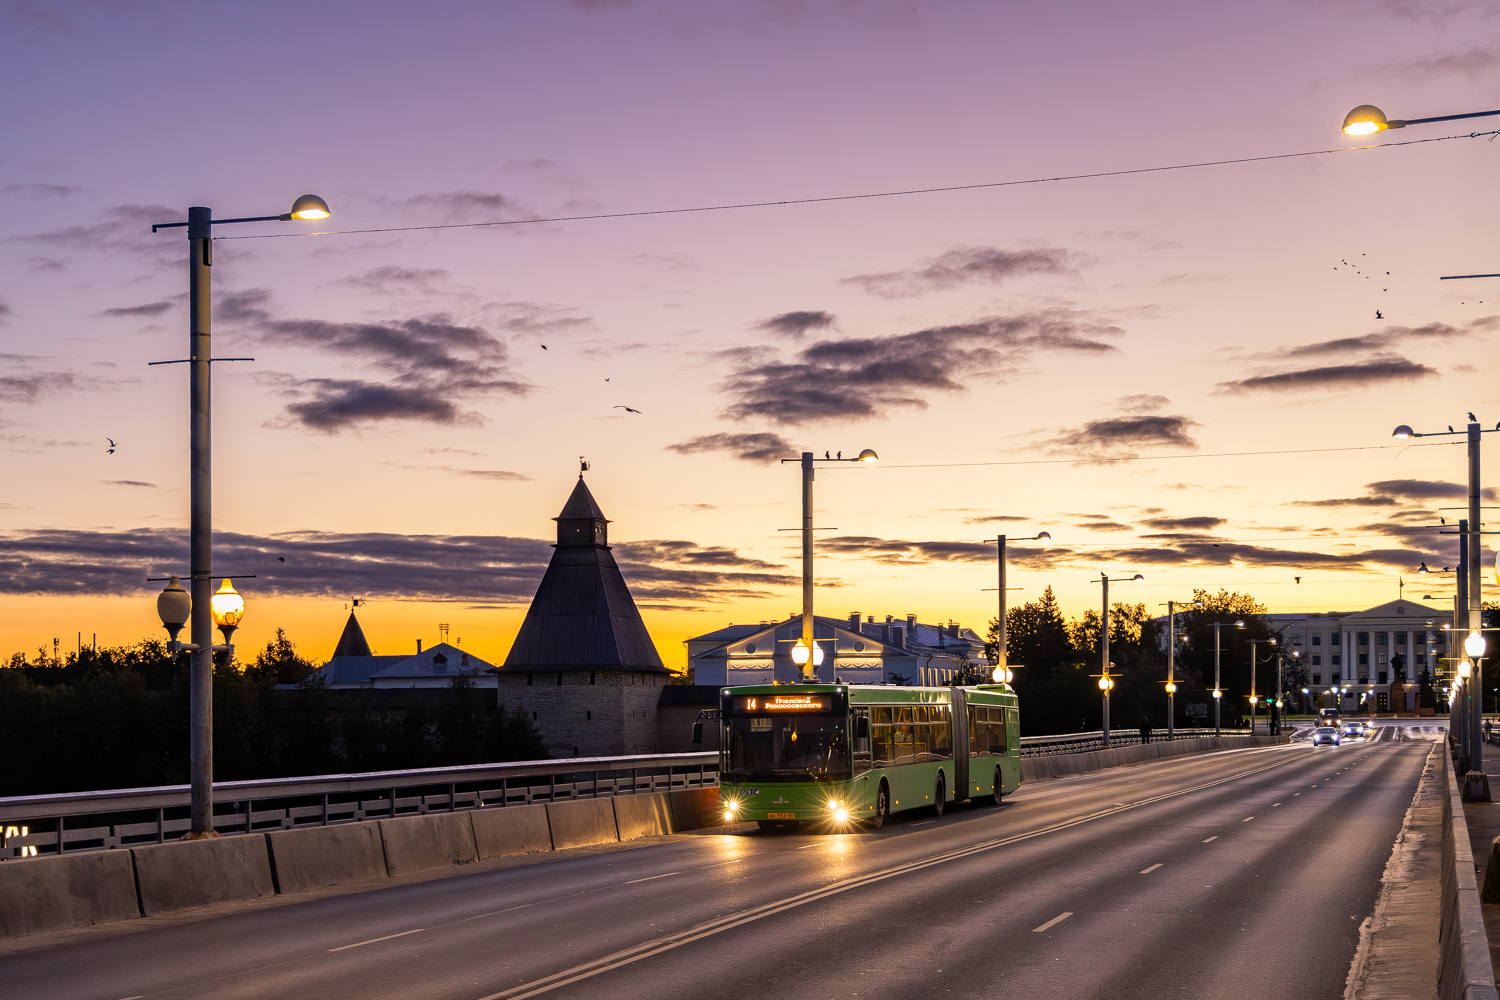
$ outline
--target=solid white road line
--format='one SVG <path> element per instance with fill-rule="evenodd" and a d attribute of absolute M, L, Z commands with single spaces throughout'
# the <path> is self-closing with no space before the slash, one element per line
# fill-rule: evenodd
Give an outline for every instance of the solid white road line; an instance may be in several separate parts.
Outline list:
<path fill-rule="evenodd" d="M 628 885 L 673 876 L 682 872 L 671 872 L 653 876 L 630 880 L 622 884 Z"/>
<path fill-rule="evenodd" d="M 1062 913 L 1034 929 L 1032 933 L 1041 933 L 1046 931 L 1055 925 L 1065 920 L 1073 914 L 1070 910 Z"/>
<path fill-rule="evenodd" d="M 1156 863 L 1138 873 L 1141 874 L 1148 874 L 1157 869 L 1163 866 L 1162 863 Z"/>
<path fill-rule="evenodd" d="M 335 948 L 327 949 L 328 952 L 338 952 L 371 944 L 385 941 L 420 932 L 426 930 L 425 928 L 418 928 Z"/>

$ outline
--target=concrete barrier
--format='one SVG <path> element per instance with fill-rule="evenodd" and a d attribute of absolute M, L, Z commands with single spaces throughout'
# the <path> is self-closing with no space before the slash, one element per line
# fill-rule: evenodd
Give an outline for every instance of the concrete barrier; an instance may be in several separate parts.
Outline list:
<path fill-rule="evenodd" d="M 474 862 L 478 858 L 470 812 L 440 813 L 378 820 L 387 872 L 392 876 Z"/>
<path fill-rule="evenodd" d="M 388 871 L 377 820 L 345 824 L 271 832 L 266 834 L 276 892 L 285 893 L 387 877 Z"/>
<path fill-rule="evenodd" d="M 1441 1000 L 1498 1000 L 1493 969 L 1460 790 L 1448 755 L 1443 753 L 1446 792 L 1444 798 L 1439 947 L 1438 993 Z"/>
<path fill-rule="evenodd" d="M 125 851 L 101 851 L 76 854 L 6 861 L 0 864 L 0 939 L 140 917 L 132 860 Z"/>
<path fill-rule="evenodd" d="M 715 787 L 673 791 L 667 793 L 673 830 L 677 832 L 718 826 L 723 822 L 719 789 Z"/>
<path fill-rule="evenodd" d="M 275 892 L 265 835 L 252 834 L 191 841 L 174 842 L 130 849 L 135 867 L 141 915 L 152 916 L 223 902 L 252 899 L 271 895 Z"/>
<path fill-rule="evenodd" d="M 652 794 L 639 794 L 615 797 L 613 803 L 619 838 L 621 842 L 644 837 L 673 833 L 670 805 L 663 793 Z"/>
<path fill-rule="evenodd" d="M 610 799 L 596 798 L 547 803 L 546 808 L 554 849 L 560 850 L 568 848 L 620 841 L 613 808 Z"/>
<path fill-rule="evenodd" d="M 470 813 L 478 856 L 482 860 L 551 850 L 553 848 L 545 804 L 482 809 Z"/>
<path fill-rule="evenodd" d="M 1023 782 L 1090 772 L 1096 770 L 1187 754 L 1212 752 L 1220 750 L 1289 743 L 1290 737 L 1248 736 L 1222 736 L 1142 744 L 1078 753 L 1023 757 L 1021 763 L 1021 775 Z"/>

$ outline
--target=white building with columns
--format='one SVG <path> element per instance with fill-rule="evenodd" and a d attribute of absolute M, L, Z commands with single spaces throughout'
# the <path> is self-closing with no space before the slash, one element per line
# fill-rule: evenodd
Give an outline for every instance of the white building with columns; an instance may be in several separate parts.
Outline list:
<path fill-rule="evenodd" d="M 1449 656 L 1446 643 L 1454 613 L 1403 599 L 1360 611 L 1266 615 L 1281 635 L 1282 652 L 1301 661 L 1308 683 L 1304 685 L 1320 704 L 1337 695 L 1340 710 L 1351 712 L 1416 712 L 1417 678 L 1426 670 L 1435 688 L 1447 679 L 1441 658 Z"/>

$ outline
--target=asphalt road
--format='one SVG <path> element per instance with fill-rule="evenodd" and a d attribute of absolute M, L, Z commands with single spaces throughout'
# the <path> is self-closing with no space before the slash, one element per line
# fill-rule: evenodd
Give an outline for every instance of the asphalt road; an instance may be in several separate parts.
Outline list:
<path fill-rule="evenodd" d="M 1139 998 L 1341 997 L 1362 921 L 1373 909 L 1380 878 L 1435 734 L 1398 734 L 1317 750 L 1305 745 L 1208 755 L 1023 786 L 1000 807 L 954 807 L 941 819 L 913 814 L 874 832 L 841 835 L 703 834 L 665 838 L 631 849 L 567 855 L 519 866 L 476 866 L 454 877 L 220 907 L 204 914 L 136 921 L 11 943 L 0 954 L 0 994 L 9 1000 L 120 1000 L 139 997 L 270 998 L 632 998 L 921 996 Z"/>

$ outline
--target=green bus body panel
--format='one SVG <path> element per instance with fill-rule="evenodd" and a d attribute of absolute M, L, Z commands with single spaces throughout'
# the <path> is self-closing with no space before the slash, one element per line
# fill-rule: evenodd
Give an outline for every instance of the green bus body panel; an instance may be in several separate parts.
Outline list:
<path fill-rule="evenodd" d="M 879 786 L 883 780 L 889 789 L 891 813 L 932 806 L 939 772 L 943 775 L 947 802 L 994 795 L 998 775 L 1001 795 L 1014 792 L 1020 785 L 1019 706 L 1015 692 L 1005 685 L 983 685 L 964 689 L 966 705 L 1010 708 L 1006 755 L 969 754 L 969 788 L 965 794 L 954 787 L 955 759 L 946 759 L 872 768 L 844 781 L 825 782 L 737 781 L 721 776 L 721 797 L 725 805 L 736 804 L 736 821 L 784 821 L 833 827 L 833 809 L 842 806 L 851 820 L 865 820 L 874 817 Z M 721 688 L 721 696 L 847 693 L 851 709 L 888 705 L 953 704 L 951 688 L 924 688 L 884 685 L 799 684 L 795 685 L 759 685 Z M 721 733 L 721 746 L 728 747 L 727 738 Z"/>

